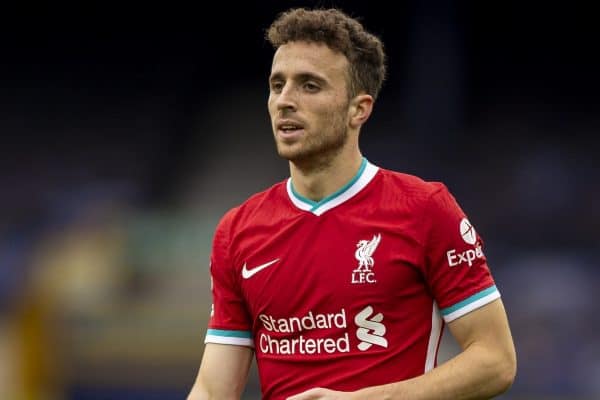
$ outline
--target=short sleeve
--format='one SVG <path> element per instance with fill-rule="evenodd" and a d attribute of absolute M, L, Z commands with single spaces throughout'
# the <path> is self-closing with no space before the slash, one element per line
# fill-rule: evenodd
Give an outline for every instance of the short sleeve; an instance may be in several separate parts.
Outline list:
<path fill-rule="evenodd" d="M 428 203 L 424 209 L 424 218 L 426 230 L 425 259 L 425 274 L 428 285 L 445 321 L 449 322 L 501 297 L 488 266 L 483 247 L 483 241 L 473 225 L 446 186 L 440 183 L 436 183 L 437 189 L 430 197 Z"/>
<path fill-rule="evenodd" d="M 205 343 L 212 343 L 253 346 L 251 331 L 251 323 L 240 288 L 234 266 L 229 255 L 230 247 L 230 225 L 233 211 L 230 211 L 220 222 L 215 231 L 211 253 L 210 268 L 212 300 L 211 313 Z"/>

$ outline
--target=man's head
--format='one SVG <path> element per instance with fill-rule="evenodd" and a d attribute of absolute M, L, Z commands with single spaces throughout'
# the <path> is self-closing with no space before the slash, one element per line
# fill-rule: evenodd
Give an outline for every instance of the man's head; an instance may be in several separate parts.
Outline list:
<path fill-rule="evenodd" d="M 360 154 L 358 147 L 358 135 L 361 127 L 370 116 L 374 100 L 380 90 L 385 74 L 384 56 L 382 44 L 376 37 L 366 32 L 358 22 L 337 10 L 316 10 L 294 9 L 281 14 L 269 28 L 267 37 L 275 49 L 269 82 L 270 89 L 268 106 L 279 155 L 295 164 L 307 168 L 329 165 L 336 160 L 356 159 Z"/>
<path fill-rule="evenodd" d="M 367 93 L 376 100 L 386 76 L 386 58 L 382 42 L 375 36 L 364 29 L 360 22 L 337 9 L 321 9 L 311 10 L 298 8 L 289 10 L 280 14 L 267 31 L 267 38 L 276 50 L 285 43 L 301 41 L 327 45 L 331 49 L 341 53 L 347 58 L 349 65 L 348 75 L 349 99 L 361 93 Z"/>

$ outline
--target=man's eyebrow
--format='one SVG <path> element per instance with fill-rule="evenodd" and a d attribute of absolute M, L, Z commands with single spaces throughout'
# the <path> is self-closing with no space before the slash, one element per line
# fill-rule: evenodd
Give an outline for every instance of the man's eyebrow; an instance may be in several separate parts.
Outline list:
<path fill-rule="evenodd" d="M 303 82 L 310 80 L 314 80 L 318 82 L 323 84 L 327 82 L 325 78 L 321 76 L 311 72 L 302 72 L 293 75 L 291 79 Z M 285 80 L 284 74 L 280 72 L 275 72 L 269 77 L 269 81 L 281 80 Z"/>
<path fill-rule="evenodd" d="M 277 80 L 283 80 L 283 74 L 279 72 L 275 73 L 274 73 L 269 76 L 269 81 L 271 82 Z"/>
<path fill-rule="evenodd" d="M 321 76 L 314 73 L 306 72 L 305 73 L 301 73 L 297 74 L 297 79 L 300 81 L 305 81 L 312 80 L 316 81 L 320 83 L 326 83 L 327 81 L 325 78 Z"/>

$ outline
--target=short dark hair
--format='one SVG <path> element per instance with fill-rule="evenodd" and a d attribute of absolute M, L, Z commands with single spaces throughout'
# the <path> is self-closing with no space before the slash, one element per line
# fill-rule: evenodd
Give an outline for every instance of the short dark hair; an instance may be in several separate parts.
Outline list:
<path fill-rule="evenodd" d="M 284 44 L 295 41 L 305 41 L 325 44 L 330 48 L 345 55 L 349 62 L 349 96 L 353 97 L 363 91 L 376 99 L 386 77 L 386 58 L 383 43 L 378 37 L 366 31 L 361 23 L 356 19 L 337 9 L 316 9 L 294 8 L 279 14 L 266 33 L 266 38 L 275 49 Z"/>

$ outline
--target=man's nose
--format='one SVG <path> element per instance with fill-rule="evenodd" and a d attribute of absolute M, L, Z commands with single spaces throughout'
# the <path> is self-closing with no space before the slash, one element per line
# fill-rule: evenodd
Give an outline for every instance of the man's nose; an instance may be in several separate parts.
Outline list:
<path fill-rule="evenodd" d="M 277 98 L 276 104 L 278 109 L 296 109 L 297 105 L 297 91 L 294 85 L 286 84 L 282 89 Z"/>

